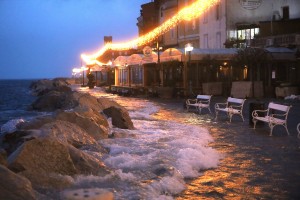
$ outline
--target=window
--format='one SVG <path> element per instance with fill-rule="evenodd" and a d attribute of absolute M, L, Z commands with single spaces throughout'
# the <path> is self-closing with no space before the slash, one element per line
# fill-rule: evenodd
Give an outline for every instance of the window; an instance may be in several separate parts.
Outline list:
<path fill-rule="evenodd" d="M 203 15 L 203 24 L 209 23 L 208 22 L 208 11 L 205 11 Z"/>
<path fill-rule="evenodd" d="M 220 18 L 220 6 L 218 3 L 216 6 L 216 20 L 219 20 Z"/>
<path fill-rule="evenodd" d="M 283 7 L 282 8 L 283 18 L 284 20 L 288 20 L 289 18 L 289 7 L 287 6 Z"/>
<path fill-rule="evenodd" d="M 171 34 L 171 39 L 172 39 L 176 38 L 173 36 L 175 36 L 174 31 L 174 27 L 173 30 L 172 28 L 170 32 Z"/>
<path fill-rule="evenodd" d="M 237 38 L 240 40 L 250 39 L 254 39 L 255 35 L 259 34 L 259 28 L 247 28 L 243 29 L 237 30 Z"/>
<path fill-rule="evenodd" d="M 203 42 L 204 48 L 208 48 L 208 34 L 205 34 L 204 37 L 204 41 Z"/>
<path fill-rule="evenodd" d="M 216 34 L 216 48 L 221 48 L 221 34 L 222 33 L 218 32 Z"/>

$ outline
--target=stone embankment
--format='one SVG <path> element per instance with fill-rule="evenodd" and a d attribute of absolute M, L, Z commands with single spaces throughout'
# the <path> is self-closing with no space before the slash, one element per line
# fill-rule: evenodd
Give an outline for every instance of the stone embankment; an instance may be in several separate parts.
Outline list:
<path fill-rule="evenodd" d="M 0 136 L 0 190 L 1 198 L 6 199 L 28 199 L 55 199 L 59 198 L 66 199 L 74 199 L 74 178 L 79 175 L 90 175 L 105 176 L 111 172 L 100 159 L 93 156 L 93 152 L 96 152 L 100 157 L 108 151 L 96 141 L 110 137 L 109 130 L 110 126 L 108 121 L 109 117 L 113 126 L 124 129 L 135 129 L 126 109 L 115 102 L 104 98 L 96 98 L 90 95 L 72 91 L 65 80 L 61 79 L 55 79 L 53 80 L 41 80 L 33 83 L 31 86 L 33 93 L 39 97 L 32 104 L 30 109 L 50 113 L 29 121 L 22 122 L 17 125 L 16 131 L 3 133 Z M 97 189 L 97 195 L 106 199 L 113 199 L 113 195 L 111 191 L 101 190 Z M 78 188 L 76 194 L 80 194 Z M 91 189 L 91 192 L 96 189 Z"/>

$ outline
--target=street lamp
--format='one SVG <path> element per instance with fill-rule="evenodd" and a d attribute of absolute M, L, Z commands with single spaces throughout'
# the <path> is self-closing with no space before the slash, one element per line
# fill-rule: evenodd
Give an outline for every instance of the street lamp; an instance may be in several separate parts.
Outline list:
<path fill-rule="evenodd" d="M 188 52 L 189 56 L 188 54 L 187 70 L 186 69 L 184 73 L 185 75 L 185 83 L 187 80 L 187 71 L 190 67 L 191 55 L 192 50 L 193 52 L 193 45 L 191 43 L 187 43 L 185 46 L 185 52 Z M 192 89 L 192 84 L 190 79 L 189 84 L 189 95 L 192 95 L 193 94 Z"/>

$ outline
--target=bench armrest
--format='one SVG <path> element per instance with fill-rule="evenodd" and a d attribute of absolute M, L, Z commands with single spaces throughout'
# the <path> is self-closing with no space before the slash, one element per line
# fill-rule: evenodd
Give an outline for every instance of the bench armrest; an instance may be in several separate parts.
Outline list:
<path fill-rule="evenodd" d="M 267 113 L 268 109 L 266 110 L 254 110 L 252 113 L 252 117 L 258 117 L 260 113 L 265 114 L 263 113 Z"/>
<path fill-rule="evenodd" d="M 273 114 L 272 113 L 271 118 L 275 118 L 284 117 L 288 114 L 286 113 L 282 114 Z"/>
<path fill-rule="evenodd" d="M 230 105 L 229 108 L 234 109 L 241 109 L 242 107 L 242 105 Z"/>
<path fill-rule="evenodd" d="M 215 108 L 221 108 L 222 107 L 226 108 L 227 107 L 227 103 L 216 103 L 215 106 Z"/>
<path fill-rule="evenodd" d="M 198 99 L 187 99 L 186 102 L 186 104 L 193 104 L 198 103 L 197 100 Z"/>
<path fill-rule="evenodd" d="M 198 103 L 203 104 L 208 104 L 209 102 L 209 100 L 199 100 Z"/>

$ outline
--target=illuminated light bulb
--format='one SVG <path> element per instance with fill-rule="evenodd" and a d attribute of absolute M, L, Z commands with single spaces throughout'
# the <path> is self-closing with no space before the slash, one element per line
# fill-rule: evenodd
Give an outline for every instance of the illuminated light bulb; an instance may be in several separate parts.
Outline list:
<path fill-rule="evenodd" d="M 189 21 L 198 17 L 211 7 L 215 5 L 221 1 L 219 0 L 199 0 L 194 3 L 186 7 L 181 10 L 175 15 L 150 32 L 134 40 L 122 43 L 106 43 L 106 45 L 96 53 L 90 55 L 82 54 L 81 56 L 82 60 L 88 64 L 94 64 L 98 62 L 97 58 L 104 54 L 108 50 L 113 50 L 117 51 L 133 49 L 147 44 L 157 39 L 157 38 L 176 26 L 179 23 L 184 20 Z"/>

